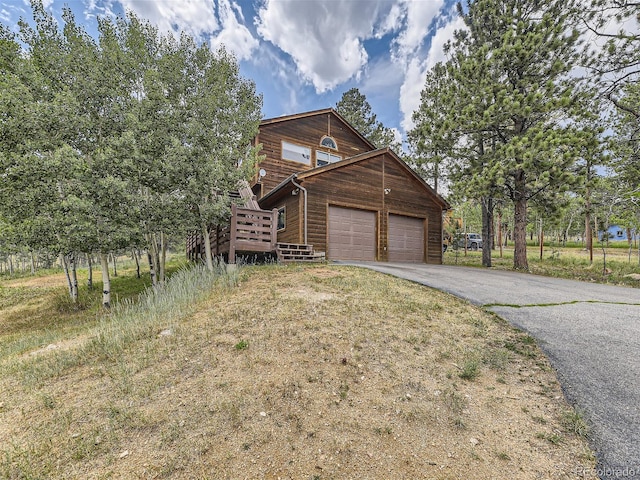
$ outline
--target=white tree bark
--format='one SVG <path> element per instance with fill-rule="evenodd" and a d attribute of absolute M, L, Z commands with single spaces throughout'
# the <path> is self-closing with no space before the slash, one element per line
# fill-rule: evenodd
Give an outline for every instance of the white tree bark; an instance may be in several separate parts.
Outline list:
<path fill-rule="evenodd" d="M 100 260 L 102 273 L 103 287 L 103 308 L 109 309 L 111 305 L 111 299 L 110 282 L 109 269 L 108 254 L 100 252 Z"/>
<path fill-rule="evenodd" d="M 159 282 L 165 282 L 166 253 L 166 238 L 164 232 L 160 232 L 160 239 L 159 264 Z"/>
<path fill-rule="evenodd" d="M 73 303 L 77 303 L 78 297 L 78 289 L 77 268 L 75 258 L 75 254 L 69 254 L 69 261 L 71 276 L 70 289 L 71 299 Z"/>

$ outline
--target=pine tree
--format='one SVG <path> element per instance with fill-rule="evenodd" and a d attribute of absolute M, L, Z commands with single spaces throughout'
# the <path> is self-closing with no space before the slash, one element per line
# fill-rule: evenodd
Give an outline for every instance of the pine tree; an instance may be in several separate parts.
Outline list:
<path fill-rule="evenodd" d="M 465 181 L 467 190 L 473 188 L 488 209 L 495 195 L 505 195 L 514 206 L 514 268 L 527 270 L 526 237 L 528 203 L 545 192 L 559 193 L 571 184 L 570 168 L 577 157 L 576 146 L 579 141 L 569 119 L 578 112 L 574 110 L 580 93 L 570 73 L 577 60 L 578 32 L 571 29 L 573 9 L 571 2 L 552 0 L 533 2 L 522 0 L 476 0 L 467 2 L 466 9 L 459 4 L 458 11 L 468 28 L 456 33 L 454 42 L 450 45 L 447 66 L 449 79 L 448 92 L 444 96 L 449 113 L 440 123 L 450 132 L 456 135 L 457 181 Z"/>
<path fill-rule="evenodd" d="M 365 96 L 356 88 L 352 88 L 343 94 L 340 101 L 336 103 L 336 111 L 344 118 L 360 133 L 378 148 L 390 146 L 397 154 L 402 151 L 401 145 L 397 141 L 394 132 L 377 120 L 377 115 L 373 113 L 372 108 Z"/>

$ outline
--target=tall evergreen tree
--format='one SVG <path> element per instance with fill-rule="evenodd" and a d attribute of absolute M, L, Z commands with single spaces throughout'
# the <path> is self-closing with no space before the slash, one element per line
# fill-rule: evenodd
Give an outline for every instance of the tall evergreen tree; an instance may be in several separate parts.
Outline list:
<path fill-rule="evenodd" d="M 378 148 L 390 146 L 396 153 L 401 153 L 402 149 L 400 144 L 396 139 L 394 132 L 389 128 L 385 127 L 377 118 L 365 96 L 356 88 L 352 88 L 344 93 L 336 105 L 336 111 L 343 117 L 374 145 Z"/>
<path fill-rule="evenodd" d="M 430 183 L 436 192 L 440 189 L 440 185 L 446 172 L 446 164 L 450 166 L 454 159 L 453 152 L 455 143 L 461 132 L 452 128 L 450 116 L 454 102 L 449 66 L 438 62 L 427 74 L 424 87 L 421 93 L 421 102 L 418 110 L 413 113 L 412 117 L 415 127 L 408 133 L 409 141 L 412 152 L 412 162 L 417 171 Z"/>
<path fill-rule="evenodd" d="M 600 40 L 604 40 L 604 46 L 599 52 L 595 52 L 595 56 L 589 64 L 596 74 L 595 78 L 598 88 L 603 96 L 613 103 L 617 109 L 640 119 L 640 109 L 637 104 L 625 101 L 630 97 L 624 97 L 626 86 L 637 84 L 640 78 L 640 4 L 634 0 L 591 0 L 590 4 L 580 10 L 580 16 L 585 29 Z M 615 31 L 610 30 L 611 25 L 618 25 Z M 594 55 L 592 51 L 588 48 L 588 53 Z"/>
<path fill-rule="evenodd" d="M 466 148 L 475 148 L 477 154 L 462 163 L 461 170 L 466 176 L 466 181 L 479 186 L 480 191 L 490 193 L 499 188 L 514 205 L 514 269 L 527 269 L 526 236 L 528 203 L 544 192 L 560 192 L 570 184 L 570 168 L 576 159 L 574 127 L 568 121 L 574 113 L 573 108 L 579 95 L 574 80 L 569 75 L 577 60 L 578 32 L 571 29 L 573 12 L 572 3 L 561 0 L 545 0 L 537 2 L 522 0 L 472 0 L 464 8 L 459 3 L 458 11 L 467 28 L 457 32 L 450 50 L 449 66 L 454 87 L 455 98 L 450 98 L 450 130 L 459 132 L 458 143 Z"/>

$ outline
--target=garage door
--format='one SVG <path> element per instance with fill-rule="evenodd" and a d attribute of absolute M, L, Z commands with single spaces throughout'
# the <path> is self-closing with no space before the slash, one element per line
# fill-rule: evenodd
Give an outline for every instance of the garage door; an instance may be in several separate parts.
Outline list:
<path fill-rule="evenodd" d="M 396 262 L 424 262 L 424 219 L 391 214 L 389 215 L 388 240 L 389 261 Z"/>
<path fill-rule="evenodd" d="M 376 255 L 376 213 L 369 211 L 329 206 L 328 235 L 328 259 L 333 260 L 350 260 L 373 261 Z"/>

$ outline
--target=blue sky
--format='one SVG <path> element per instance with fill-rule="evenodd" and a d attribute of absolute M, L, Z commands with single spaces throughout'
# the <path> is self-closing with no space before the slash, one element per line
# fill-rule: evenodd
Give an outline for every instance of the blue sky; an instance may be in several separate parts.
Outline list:
<path fill-rule="evenodd" d="M 44 0 L 44 6 L 58 17 L 64 5 L 68 5 L 89 33 L 95 32 L 96 16 L 117 15 L 129 10 L 157 25 L 161 31 L 184 31 L 214 47 L 223 44 L 238 57 L 243 76 L 252 79 L 264 98 L 263 115 L 267 118 L 335 106 L 344 92 L 356 86 L 367 98 L 379 120 L 403 135 L 412 127 L 411 114 L 418 106 L 426 71 L 443 58 L 442 47 L 456 29 L 462 28 L 461 20 L 455 14 L 454 2 L 450 0 L 60 0 Z M 16 29 L 19 18 L 32 19 L 28 0 L 0 0 L 0 21 Z"/>

